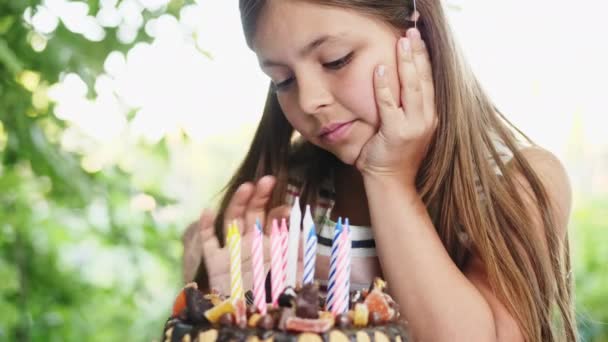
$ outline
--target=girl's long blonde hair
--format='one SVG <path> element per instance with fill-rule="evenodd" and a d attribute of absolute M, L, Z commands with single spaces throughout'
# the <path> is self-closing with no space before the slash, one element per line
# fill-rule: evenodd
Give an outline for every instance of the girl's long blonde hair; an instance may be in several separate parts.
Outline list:
<path fill-rule="evenodd" d="M 572 302 L 572 284 L 568 242 L 561 239 L 552 217 L 546 192 L 537 175 L 518 150 L 515 132 L 528 139 L 499 113 L 465 62 L 454 41 L 440 0 L 417 0 L 417 9 L 420 14 L 418 25 L 430 55 L 434 81 L 439 125 L 428 153 L 417 175 L 417 186 L 445 248 L 462 271 L 473 250 L 483 261 L 490 283 L 494 291 L 517 321 L 527 341 L 576 341 L 576 330 Z M 288 168 L 305 167 L 306 173 L 302 203 L 314 203 L 319 186 L 338 161 L 331 154 L 305 142 L 294 144 L 292 138 L 294 130 L 286 120 L 274 93 L 269 90 L 263 115 L 245 159 L 226 187 L 220 206 L 216 229 L 218 236 L 223 240 L 223 214 L 231 197 L 241 183 L 256 180 L 266 174 L 276 175 L 278 181 L 269 208 L 283 203 L 288 180 Z M 413 12 L 413 2 L 404 0 L 302 0 L 326 6 L 340 7 L 369 15 L 389 23 L 398 30 L 406 30 L 406 20 Z M 529 183 L 539 208 L 544 233 L 550 254 L 546 255 L 536 232 L 529 224 L 533 221 L 516 188 L 515 172 L 523 174 Z M 257 21 L 267 0 L 240 0 L 241 17 L 246 38 L 249 46 L 256 31 Z M 506 168 L 493 142 L 497 136 L 513 154 L 512 167 Z M 470 245 L 464 245 L 458 234 L 463 230 L 468 234 Z M 495 165 L 503 175 L 496 174 Z M 476 192 L 476 180 L 481 190 Z"/>

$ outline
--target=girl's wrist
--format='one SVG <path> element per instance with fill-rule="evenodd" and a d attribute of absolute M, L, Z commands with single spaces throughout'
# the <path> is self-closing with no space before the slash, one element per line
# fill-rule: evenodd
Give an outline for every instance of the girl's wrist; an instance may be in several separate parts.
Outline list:
<path fill-rule="evenodd" d="M 406 195 L 411 196 L 419 197 L 415 182 L 415 177 L 409 177 L 399 174 L 390 174 L 368 173 L 362 173 L 365 188 L 368 193 L 371 191 L 393 191 L 397 190 L 401 192 L 405 192 Z"/>

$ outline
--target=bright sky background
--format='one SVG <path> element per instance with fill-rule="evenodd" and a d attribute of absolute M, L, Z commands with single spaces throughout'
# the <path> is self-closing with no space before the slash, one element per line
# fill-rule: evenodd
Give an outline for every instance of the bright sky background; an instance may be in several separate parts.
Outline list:
<path fill-rule="evenodd" d="M 149 24 L 145 30 L 157 37 L 152 45 L 140 44 L 126 56 L 116 53 L 109 55 L 106 63 L 108 74 L 98 81 L 99 98 L 97 103 L 77 103 L 74 94 L 85 94 L 75 75 L 68 75 L 65 82 L 71 88 L 58 110 L 59 115 L 77 122 L 92 135 L 106 140 L 120 134 L 125 122 L 119 117 L 120 107 L 111 95 L 113 91 L 119 92 L 128 105 L 142 107 L 134 126 L 136 131 L 154 141 L 167 131 L 180 127 L 188 132 L 195 139 L 203 139 L 211 134 L 224 134 L 231 131 L 235 125 L 252 125 L 258 120 L 268 80 L 258 69 L 255 57 L 247 48 L 243 38 L 236 1 L 201 1 L 195 5 L 184 8 L 178 21 L 167 15 Z M 606 44 L 600 44 L 594 34 L 608 31 L 602 24 L 608 5 L 603 1 L 515 0 L 456 0 L 449 3 L 461 8 L 449 11 L 457 35 L 477 74 L 502 109 L 529 134 L 554 151 L 559 152 L 576 114 L 583 116 L 587 122 L 599 121 L 605 111 L 600 94 L 608 74 L 604 64 L 608 56 Z M 162 6 L 167 0 L 124 1 L 116 11 L 126 15 L 121 27 L 138 26 L 137 8 L 144 4 L 150 8 Z M 590 142 L 606 144 L 606 139 L 599 124 L 585 127 Z M 106 0 L 105 19 L 110 21 L 114 1 Z M 48 7 L 60 7 L 64 0 L 48 0 Z M 209 52 L 213 59 L 209 59 L 196 51 L 196 46 Z M 196 42 L 186 37 L 192 32 L 196 33 Z M 96 30 L 92 29 L 88 36 L 94 37 Z M 107 129 L 99 131 L 100 124 Z"/>
<path fill-rule="evenodd" d="M 76 74 L 65 74 L 61 83 L 50 87 L 49 96 L 57 102 L 56 115 L 71 122 L 78 132 L 67 130 L 62 142 L 67 150 L 83 149 L 80 133 L 95 140 L 101 147 L 112 146 L 104 151 L 97 148 L 85 162 L 85 168 L 95 170 L 112 161 L 123 148 L 125 137 L 135 140 L 141 137 L 153 143 L 182 129 L 198 144 L 213 138 L 243 136 L 242 132 L 251 132 L 259 120 L 269 79 L 259 70 L 255 56 L 245 45 L 236 1 L 200 1 L 185 7 L 177 18 L 167 15 L 148 22 L 143 30 L 155 39 L 152 44 L 140 43 L 125 55 L 115 52 L 106 57 L 106 73 L 98 78 L 95 86 L 98 96 L 95 100 L 85 99 L 86 86 Z M 582 161 L 597 160 L 608 148 L 608 135 L 604 133 L 606 106 L 603 100 L 608 76 L 608 45 L 601 33 L 608 33 L 604 23 L 608 5 L 605 1 L 589 0 L 570 1 L 554 0 L 450 0 L 448 12 L 456 35 L 470 63 L 500 109 L 529 136 L 565 160 L 575 181 L 605 176 L 580 165 Z M 134 34 L 143 25 L 142 8 L 153 10 L 166 5 L 166 0 L 102 0 L 100 13 L 90 15 L 86 4 L 61 0 L 45 0 L 37 14 L 26 13 L 24 17 L 42 32 L 52 32 L 60 20 L 71 30 L 94 40 L 104 39 L 104 27 L 118 27 L 119 38 L 126 42 L 132 41 Z M 189 159 L 178 167 L 191 170 L 189 175 L 181 171 L 174 179 L 181 179 L 181 193 L 188 194 L 196 180 L 203 176 Z M 131 125 L 126 121 L 124 113 L 135 107 L 138 112 Z M 32 41 L 34 48 L 44 49 L 44 41 Z M 198 153 L 194 150 L 182 158 L 191 158 Z M 139 163 L 131 157 L 131 164 Z M 210 58 L 200 51 L 207 51 Z"/>

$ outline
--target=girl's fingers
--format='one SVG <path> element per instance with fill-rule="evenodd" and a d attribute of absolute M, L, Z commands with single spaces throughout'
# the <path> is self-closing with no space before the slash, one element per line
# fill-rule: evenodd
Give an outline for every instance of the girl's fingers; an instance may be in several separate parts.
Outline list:
<path fill-rule="evenodd" d="M 431 65 L 428 51 L 424 42 L 420 36 L 420 32 L 414 28 L 407 31 L 407 36 L 410 41 L 413 62 L 416 70 L 422 92 L 422 99 L 425 112 L 424 113 L 425 119 L 432 120 L 435 112 L 434 85 Z"/>
<path fill-rule="evenodd" d="M 399 67 L 398 65 L 401 88 L 401 99 L 406 115 L 410 116 L 413 115 L 423 115 L 423 110 L 422 89 L 416 66 L 413 59 L 412 42 L 409 37 L 404 37 L 399 40 L 398 44 Z"/>
<path fill-rule="evenodd" d="M 203 254 L 206 257 L 210 255 L 221 248 L 219 241 L 215 232 L 215 228 L 214 224 L 215 220 L 215 213 L 209 209 L 205 209 L 201 215 L 199 222 L 199 235 Z"/>
<path fill-rule="evenodd" d="M 206 260 L 213 256 L 216 252 L 222 249 L 222 247 L 220 246 L 218 238 L 215 236 L 211 236 L 213 237 L 206 239 L 208 240 L 202 240 L 202 253 L 203 255 L 205 260 Z"/>
<path fill-rule="evenodd" d="M 249 235 L 243 236 L 241 240 L 241 255 L 242 269 L 243 271 L 252 269 L 251 268 L 251 264 L 253 255 L 252 249 L 253 243 L 253 235 L 251 234 Z"/>
<path fill-rule="evenodd" d="M 226 209 L 224 217 L 224 236 L 227 236 L 227 231 L 230 224 L 235 220 L 242 231 L 244 222 L 242 222 L 244 217 L 250 200 L 255 190 L 255 186 L 251 183 L 247 182 L 240 185 L 232 197 Z"/>
<path fill-rule="evenodd" d="M 388 84 L 387 77 L 387 68 L 383 65 L 378 65 L 374 73 L 374 89 L 376 102 L 382 127 L 389 128 L 393 126 L 399 119 L 400 111 Z"/>
<path fill-rule="evenodd" d="M 266 235 L 270 235 L 272 226 L 272 220 L 275 219 L 279 222 L 281 218 L 288 218 L 290 214 L 291 207 L 288 205 L 283 205 L 274 208 L 270 210 L 266 218 L 266 221 L 264 226 L 264 232 Z"/>
<path fill-rule="evenodd" d="M 202 254 L 206 257 L 212 254 L 221 248 L 215 230 L 214 224 L 216 215 L 213 211 L 209 209 L 205 209 L 202 213 L 199 219 L 198 226 L 199 229 L 197 238 L 196 240 L 197 248 L 202 248 Z"/>
<path fill-rule="evenodd" d="M 204 241 L 212 237 L 216 237 L 215 230 L 214 231 L 215 213 L 209 209 L 205 209 L 202 213 L 199 219 L 198 223 L 200 231 L 200 235 L 203 240 Z"/>
<path fill-rule="evenodd" d="M 260 223 L 264 228 L 266 207 L 271 197 L 273 189 L 276 183 L 275 177 L 271 176 L 265 176 L 258 180 L 255 186 L 255 190 L 247 205 L 244 217 L 245 222 L 245 226 L 243 230 L 245 234 L 253 227 L 257 220 L 260 220 Z"/>

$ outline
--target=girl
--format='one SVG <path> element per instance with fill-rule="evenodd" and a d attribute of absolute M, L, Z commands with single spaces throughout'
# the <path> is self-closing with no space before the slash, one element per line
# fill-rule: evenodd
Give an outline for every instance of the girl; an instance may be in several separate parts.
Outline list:
<path fill-rule="evenodd" d="M 471 72 L 456 45 L 439 0 L 335 0 L 239 0 L 247 44 L 258 56 L 261 68 L 272 80 L 264 112 L 248 154 L 227 186 L 217 216 L 207 210 L 184 236 L 185 251 L 184 270 L 186 280 L 196 279 L 201 287 L 226 288 L 229 283 L 228 251 L 220 246 L 227 221 L 237 219 L 244 230 L 244 271 L 246 286 L 251 283 L 251 263 L 247 254 L 251 228 L 258 217 L 267 230 L 272 218 L 287 217 L 294 194 L 302 197 L 301 204 L 313 204 L 321 246 L 332 234 L 337 217 L 349 217 L 353 231 L 352 284 L 369 284 L 375 275 L 385 278 L 416 341 L 576 341 L 567 229 L 570 206 L 570 185 L 561 163 L 550 153 L 536 146 L 500 114 Z M 316 278 L 327 279 L 328 248 L 319 248 Z"/>

